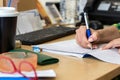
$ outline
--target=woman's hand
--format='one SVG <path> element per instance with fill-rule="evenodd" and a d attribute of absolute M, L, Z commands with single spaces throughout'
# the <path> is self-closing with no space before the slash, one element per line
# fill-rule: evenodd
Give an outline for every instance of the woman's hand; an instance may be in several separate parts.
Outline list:
<path fill-rule="evenodd" d="M 80 26 L 80 28 L 76 30 L 76 40 L 79 45 L 85 48 L 90 48 L 91 47 L 91 43 L 93 48 L 97 48 L 97 43 L 103 43 L 108 42 L 112 40 L 116 39 L 120 37 L 120 33 L 117 28 L 113 26 L 109 26 L 103 29 L 97 30 L 95 30 L 91 29 L 91 33 L 92 33 L 90 37 L 87 39 L 86 34 L 86 26 Z"/>
<path fill-rule="evenodd" d="M 113 48 L 118 48 L 119 50 L 119 54 L 120 52 L 120 38 L 116 38 L 118 39 L 115 39 L 111 41 L 106 45 L 102 48 L 103 50 Z"/>
<path fill-rule="evenodd" d="M 91 47 L 91 43 L 93 43 L 92 46 L 93 48 L 97 48 L 97 45 L 95 44 L 98 40 L 99 42 L 99 34 L 98 36 L 99 32 L 95 31 L 96 30 L 91 29 L 91 34 L 92 34 L 87 40 L 86 33 L 86 27 L 84 26 L 80 26 L 80 28 L 76 30 L 76 37 L 75 37 L 78 44 L 83 47 L 86 48 L 90 48 Z"/>

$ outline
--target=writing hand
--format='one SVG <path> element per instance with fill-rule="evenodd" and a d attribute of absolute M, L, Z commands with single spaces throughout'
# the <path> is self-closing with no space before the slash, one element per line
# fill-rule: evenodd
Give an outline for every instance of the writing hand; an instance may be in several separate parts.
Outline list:
<path fill-rule="evenodd" d="M 80 26 L 80 28 L 76 30 L 76 37 L 75 37 L 78 44 L 83 47 L 86 48 L 90 48 L 92 42 L 93 44 L 92 46 L 93 48 L 97 48 L 97 44 L 94 43 L 95 42 L 98 40 L 98 32 L 96 32 L 96 31 L 91 29 L 91 31 L 92 35 L 87 39 L 86 34 L 86 27 L 84 26 Z"/>

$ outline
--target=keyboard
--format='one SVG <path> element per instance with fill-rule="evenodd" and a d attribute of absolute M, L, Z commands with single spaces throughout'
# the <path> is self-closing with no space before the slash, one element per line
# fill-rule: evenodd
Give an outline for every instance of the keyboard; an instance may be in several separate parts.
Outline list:
<path fill-rule="evenodd" d="M 20 40 L 23 45 L 35 45 L 39 44 L 52 40 L 63 37 L 68 35 L 76 33 L 75 32 L 76 28 L 67 27 L 61 26 L 57 26 L 59 27 L 53 27 L 42 29 L 35 31 L 23 34 L 17 35 L 16 36 L 16 40 Z"/>

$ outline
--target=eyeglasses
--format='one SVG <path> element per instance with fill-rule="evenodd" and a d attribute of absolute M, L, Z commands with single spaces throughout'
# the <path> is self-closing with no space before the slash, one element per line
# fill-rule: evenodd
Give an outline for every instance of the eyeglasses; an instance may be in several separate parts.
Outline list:
<path fill-rule="evenodd" d="M 11 74 L 16 73 L 16 72 L 20 74 L 24 77 L 29 78 L 31 80 L 38 80 L 36 71 L 34 67 L 30 62 L 26 61 L 22 61 L 16 65 L 19 65 L 17 66 L 16 66 L 13 60 L 8 57 L 1 55 L 0 58 L 0 64 L 3 64 L 1 65 L 0 66 L 0 72 L 8 74 Z M 30 78 L 25 75 L 22 71 L 22 69 L 23 71 L 25 67 L 26 68 L 29 70 L 33 70 L 34 72 L 35 77 L 34 78 Z"/>

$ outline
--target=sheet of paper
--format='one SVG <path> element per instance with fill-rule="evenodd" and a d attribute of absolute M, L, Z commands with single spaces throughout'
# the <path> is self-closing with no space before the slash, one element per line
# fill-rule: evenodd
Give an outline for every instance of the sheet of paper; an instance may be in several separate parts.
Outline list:
<path fill-rule="evenodd" d="M 36 71 L 38 77 L 56 77 L 56 72 L 55 74 L 54 70 L 39 70 L 41 71 Z M 11 74 L 1 73 L 0 71 L 0 77 L 24 77 L 18 73 Z M 33 70 L 32 72 L 23 72 L 24 74 L 25 75 L 29 77 L 35 77 Z"/>
<path fill-rule="evenodd" d="M 57 51 L 67 52 L 72 53 L 78 54 L 77 53 L 79 54 L 82 53 L 87 53 L 91 51 L 90 49 L 86 49 L 81 47 L 78 45 L 77 45 L 76 41 L 72 39 L 72 40 L 63 41 L 55 43 L 47 44 L 39 45 L 37 46 L 43 49 L 47 49 Z"/>
<path fill-rule="evenodd" d="M 18 17 L 18 20 L 17 27 L 20 33 L 20 34 L 29 33 L 27 32 L 32 32 L 33 30 L 31 23 L 29 22 L 32 17 L 33 19 L 34 15 L 33 13 L 28 13 L 25 15 L 26 14 L 22 15 L 24 14 L 21 15 L 21 13 Z"/>
<path fill-rule="evenodd" d="M 67 52 L 58 51 L 47 49 L 43 49 L 43 51 L 53 53 L 63 55 L 76 57 L 80 58 L 84 58 L 82 57 L 86 54 L 77 54 L 73 53 L 75 54 Z"/>
<path fill-rule="evenodd" d="M 113 49 L 103 50 L 99 49 L 106 44 L 101 44 L 98 49 L 96 49 L 92 50 L 83 48 L 77 44 L 75 40 L 73 38 L 72 40 L 68 40 L 54 43 L 49 44 L 37 45 L 39 47 L 43 49 L 43 51 L 51 52 L 56 53 L 58 53 L 64 55 L 70 55 L 78 57 L 83 57 L 83 55 L 88 54 L 93 56 L 96 57 L 96 58 L 101 60 L 107 62 L 118 64 L 120 64 L 120 54 L 118 53 L 118 49 Z"/>
<path fill-rule="evenodd" d="M 88 53 L 100 60 L 111 63 L 120 64 L 120 54 L 119 54 L 117 49 L 110 49 L 106 50 L 103 50 L 95 51 Z"/>
<path fill-rule="evenodd" d="M 17 24 L 17 28 L 19 32 L 19 34 L 22 34 L 30 32 L 41 29 L 43 28 L 41 24 L 41 20 L 39 14 L 39 13 L 36 9 L 32 9 L 34 10 L 23 11 L 19 13 Z"/>

